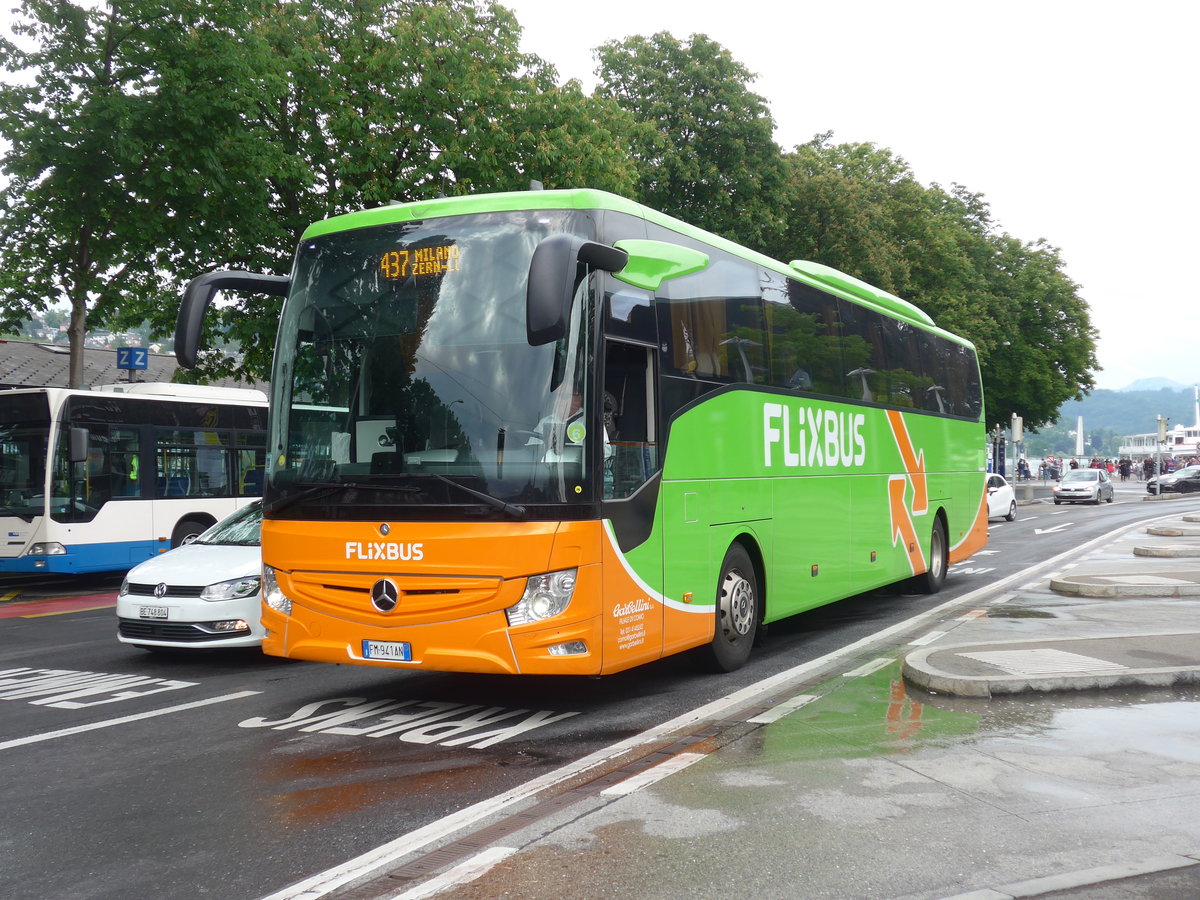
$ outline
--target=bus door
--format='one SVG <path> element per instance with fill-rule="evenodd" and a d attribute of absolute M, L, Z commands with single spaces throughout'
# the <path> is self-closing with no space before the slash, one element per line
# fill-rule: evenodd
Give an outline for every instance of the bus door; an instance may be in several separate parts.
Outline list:
<path fill-rule="evenodd" d="M 610 323 L 604 349 L 604 364 L 599 402 L 603 432 L 603 477 L 602 490 L 604 517 L 610 522 L 616 545 L 607 550 L 604 567 L 605 667 L 631 665 L 661 657 L 664 644 L 664 608 L 654 595 L 662 590 L 662 556 L 661 531 L 654 526 L 658 508 L 659 434 L 656 359 L 656 329 L 648 294 L 635 292 L 643 302 L 620 305 L 620 292 L 610 300 Z"/>

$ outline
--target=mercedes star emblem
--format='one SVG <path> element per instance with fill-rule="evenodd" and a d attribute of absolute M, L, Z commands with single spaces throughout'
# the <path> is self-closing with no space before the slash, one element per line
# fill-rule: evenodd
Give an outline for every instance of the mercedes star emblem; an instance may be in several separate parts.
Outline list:
<path fill-rule="evenodd" d="M 374 607 L 381 612 L 390 612 L 397 606 L 399 599 L 399 590 L 395 583 L 389 579 L 381 579 L 374 584 L 371 589 L 371 601 Z"/>

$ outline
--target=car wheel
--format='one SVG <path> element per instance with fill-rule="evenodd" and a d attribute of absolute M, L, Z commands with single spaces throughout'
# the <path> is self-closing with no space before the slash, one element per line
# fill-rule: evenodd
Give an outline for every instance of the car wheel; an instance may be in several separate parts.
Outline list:
<path fill-rule="evenodd" d="M 760 599 L 755 568 L 745 548 L 740 543 L 734 543 L 727 552 L 723 561 L 717 587 L 714 636 L 702 657 L 707 670 L 721 672 L 731 672 L 741 667 L 748 660 L 757 631 L 760 614 Z"/>
<path fill-rule="evenodd" d="M 1005 519 L 1010 522 L 1015 521 L 1017 506 L 1015 501 L 1011 501 L 1008 513 L 1005 515 Z"/>
<path fill-rule="evenodd" d="M 1061 503 L 1061 501 L 1059 499 L 1055 498 L 1053 502 L 1054 502 L 1054 505 L 1060 505 Z"/>

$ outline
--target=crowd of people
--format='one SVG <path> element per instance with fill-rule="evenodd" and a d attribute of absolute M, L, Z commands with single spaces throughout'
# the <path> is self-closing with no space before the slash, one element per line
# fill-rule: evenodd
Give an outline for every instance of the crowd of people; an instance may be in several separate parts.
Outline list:
<path fill-rule="evenodd" d="M 1096 456 L 1085 462 L 1075 458 L 1068 459 L 1065 463 L 1063 457 L 1047 456 L 1041 462 L 1038 469 L 1038 478 L 1044 480 L 1057 480 L 1067 469 L 1077 469 L 1083 467 L 1105 469 L 1111 477 L 1126 481 L 1132 479 L 1145 480 L 1157 475 L 1155 457 L 1149 457 L 1137 462 L 1126 455 L 1116 460 Z M 1187 466 L 1200 465 L 1200 456 L 1187 459 L 1177 459 L 1165 455 L 1159 462 L 1163 473 L 1169 473 Z M 1017 461 L 1017 480 L 1027 480 L 1032 477 L 1030 467 L 1026 460 L 1022 458 Z"/>

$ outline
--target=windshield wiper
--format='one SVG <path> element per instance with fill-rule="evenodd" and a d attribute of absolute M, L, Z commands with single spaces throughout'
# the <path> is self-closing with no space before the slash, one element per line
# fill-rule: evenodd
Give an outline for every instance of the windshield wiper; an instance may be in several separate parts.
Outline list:
<path fill-rule="evenodd" d="M 27 523 L 32 523 L 35 514 L 18 512 L 17 508 L 6 505 L 0 505 L 0 514 L 9 515 L 19 518 Z"/>
<path fill-rule="evenodd" d="M 431 476 L 446 484 L 453 486 L 490 506 L 518 519 L 524 519 L 527 513 L 526 507 L 519 505 L 510 504 L 494 496 L 476 490 L 437 473 L 430 473 Z"/>
<path fill-rule="evenodd" d="M 293 482 L 294 487 L 303 488 L 294 495 L 283 497 L 270 506 L 264 508 L 264 513 L 273 514 L 299 502 L 334 493 L 346 489 L 414 493 L 419 493 L 422 489 L 415 487 L 400 487 L 388 485 L 381 485 L 344 481 L 332 481 L 330 482 Z"/>

